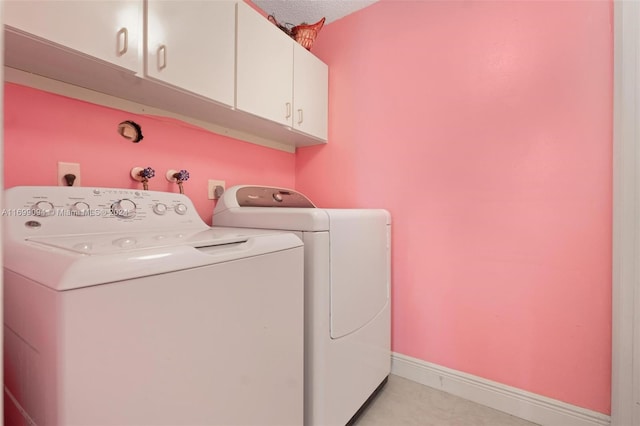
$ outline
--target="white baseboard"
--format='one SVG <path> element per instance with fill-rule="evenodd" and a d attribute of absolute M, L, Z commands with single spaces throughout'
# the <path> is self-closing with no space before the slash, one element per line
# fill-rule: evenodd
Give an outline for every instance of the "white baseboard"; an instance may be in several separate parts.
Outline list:
<path fill-rule="evenodd" d="M 397 353 L 393 353 L 391 373 L 408 379 L 510 414 L 544 426 L 611 426 L 611 420 L 610 416 L 576 406 L 526 391 L 437 365 Z"/>

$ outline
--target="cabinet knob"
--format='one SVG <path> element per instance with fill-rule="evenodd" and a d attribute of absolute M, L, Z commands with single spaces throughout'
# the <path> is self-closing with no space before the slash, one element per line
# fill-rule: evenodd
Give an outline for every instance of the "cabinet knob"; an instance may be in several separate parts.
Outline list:
<path fill-rule="evenodd" d="M 128 32 L 127 28 L 123 27 L 117 33 L 117 50 L 118 56 L 121 56 L 125 54 L 128 50 Z"/>
<path fill-rule="evenodd" d="M 302 124 L 303 120 L 303 111 L 302 109 L 298 109 L 298 124 Z"/>
<path fill-rule="evenodd" d="M 286 117 L 284 118 L 289 119 L 291 116 L 291 104 L 292 103 L 288 102 L 286 104 Z"/>

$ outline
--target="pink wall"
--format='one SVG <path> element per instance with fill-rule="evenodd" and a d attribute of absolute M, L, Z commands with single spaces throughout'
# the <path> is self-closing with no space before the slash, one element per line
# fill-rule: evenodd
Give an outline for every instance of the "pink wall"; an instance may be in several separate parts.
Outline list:
<path fill-rule="evenodd" d="M 294 187 L 295 155 L 231 139 L 174 120 L 128 113 L 60 96 L 13 84 L 5 84 L 4 131 L 5 186 L 28 185 L 55 185 L 57 181 L 57 161 L 81 163 L 82 186 L 140 188 L 141 184 L 131 179 L 129 173 L 133 166 L 154 167 L 157 176 L 150 181 L 150 190 L 178 191 L 177 185 L 169 183 L 163 176 L 168 169 L 188 169 L 191 178 L 184 184 L 186 194 L 190 196 L 203 219 L 210 223 L 215 202 L 207 199 L 207 179 L 224 179 L 227 185 L 253 183 Z M 131 119 L 142 126 L 144 138 L 138 145 L 121 138 L 116 130 L 119 122 Z"/>
<path fill-rule="evenodd" d="M 384 207 L 393 215 L 393 351 L 605 413 L 610 413 L 612 141 L 612 7 L 610 2 L 383 1 L 323 28 L 312 51 L 330 65 L 330 144 L 299 150 L 296 161 L 296 186 L 323 207 Z"/>
<path fill-rule="evenodd" d="M 383 207 L 390 210 L 394 219 L 393 299 L 393 350 L 398 352 L 605 413 L 610 412 L 612 63 L 611 4 L 606 2 L 383 1 L 323 28 L 312 50 L 330 65 L 330 144 L 300 150 L 296 156 L 219 136 L 175 121 L 127 113 L 11 84 L 5 85 L 5 185 L 55 185 L 57 161 L 81 162 L 83 186 L 140 187 L 128 176 L 131 166 L 153 166 L 160 175 L 151 181 L 151 190 L 177 191 L 160 176 L 169 168 L 187 168 L 192 176 L 185 186 L 202 217 L 210 223 L 213 202 L 206 199 L 207 178 L 224 178 L 228 184 L 253 183 L 297 187 L 323 207 Z M 139 145 L 127 142 L 116 134 L 116 124 L 129 118 L 142 124 L 145 139 Z"/>

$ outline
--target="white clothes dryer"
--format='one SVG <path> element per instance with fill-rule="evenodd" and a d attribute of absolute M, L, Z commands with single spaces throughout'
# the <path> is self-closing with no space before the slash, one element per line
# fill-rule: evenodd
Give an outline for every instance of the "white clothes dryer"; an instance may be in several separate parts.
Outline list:
<path fill-rule="evenodd" d="M 300 425 L 303 421 L 303 246 L 295 234 L 257 234 L 250 231 L 212 229 L 203 222 L 186 196 L 172 193 L 103 188 L 59 187 L 15 187 L 4 192 L 4 370 L 7 424 L 78 425 Z"/>
<path fill-rule="evenodd" d="M 213 226 L 252 228 L 296 232 L 304 242 L 305 294 L 305 425 L 310 426 L 331 426 L 344 425 L 354 421 L 363 406 L 384 384 L 390 371 L 390 258 L 391 217 L 385 209 L 319 209 L 301 193 L 287 189 L 257 186 L 233 186 L 225 192 L 214 209 Z"/>

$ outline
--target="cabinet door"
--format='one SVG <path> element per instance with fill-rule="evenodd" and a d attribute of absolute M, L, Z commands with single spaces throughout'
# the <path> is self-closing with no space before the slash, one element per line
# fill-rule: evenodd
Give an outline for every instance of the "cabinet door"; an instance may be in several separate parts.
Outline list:
<path fill-rule="evenodd" d="M 294 79 L 293 102 L 294 106 L 293 119 L 293 128 L 323 140 L 328 138 L 328 66 L 295 42 L 294 49 Z"/>
<path fill-rule="evenodd" d="M 281 124 L 292 126 L 293 46 L 294 41 L 264 17 L 241 1 L 238 5 L 237 52 L 237 89 L 236 108 Z"/>
<path fill-rule="evenodd" d="M 230 106 L 234 104 L 235 17 L 235 1 L 217 0 L 147 0 L 147 20 L 146 75 L 171 85 Z"/>
<path fill-rule="evenodd" d="M 143 0 L 64 0 L 12 0 L 3 2 L 4 10 L 4 22 L 10 29 L 29 34 L 119 66 L 135 72 L 140 72 L 142 68 L 141 54 L 143 19 Z"/>

